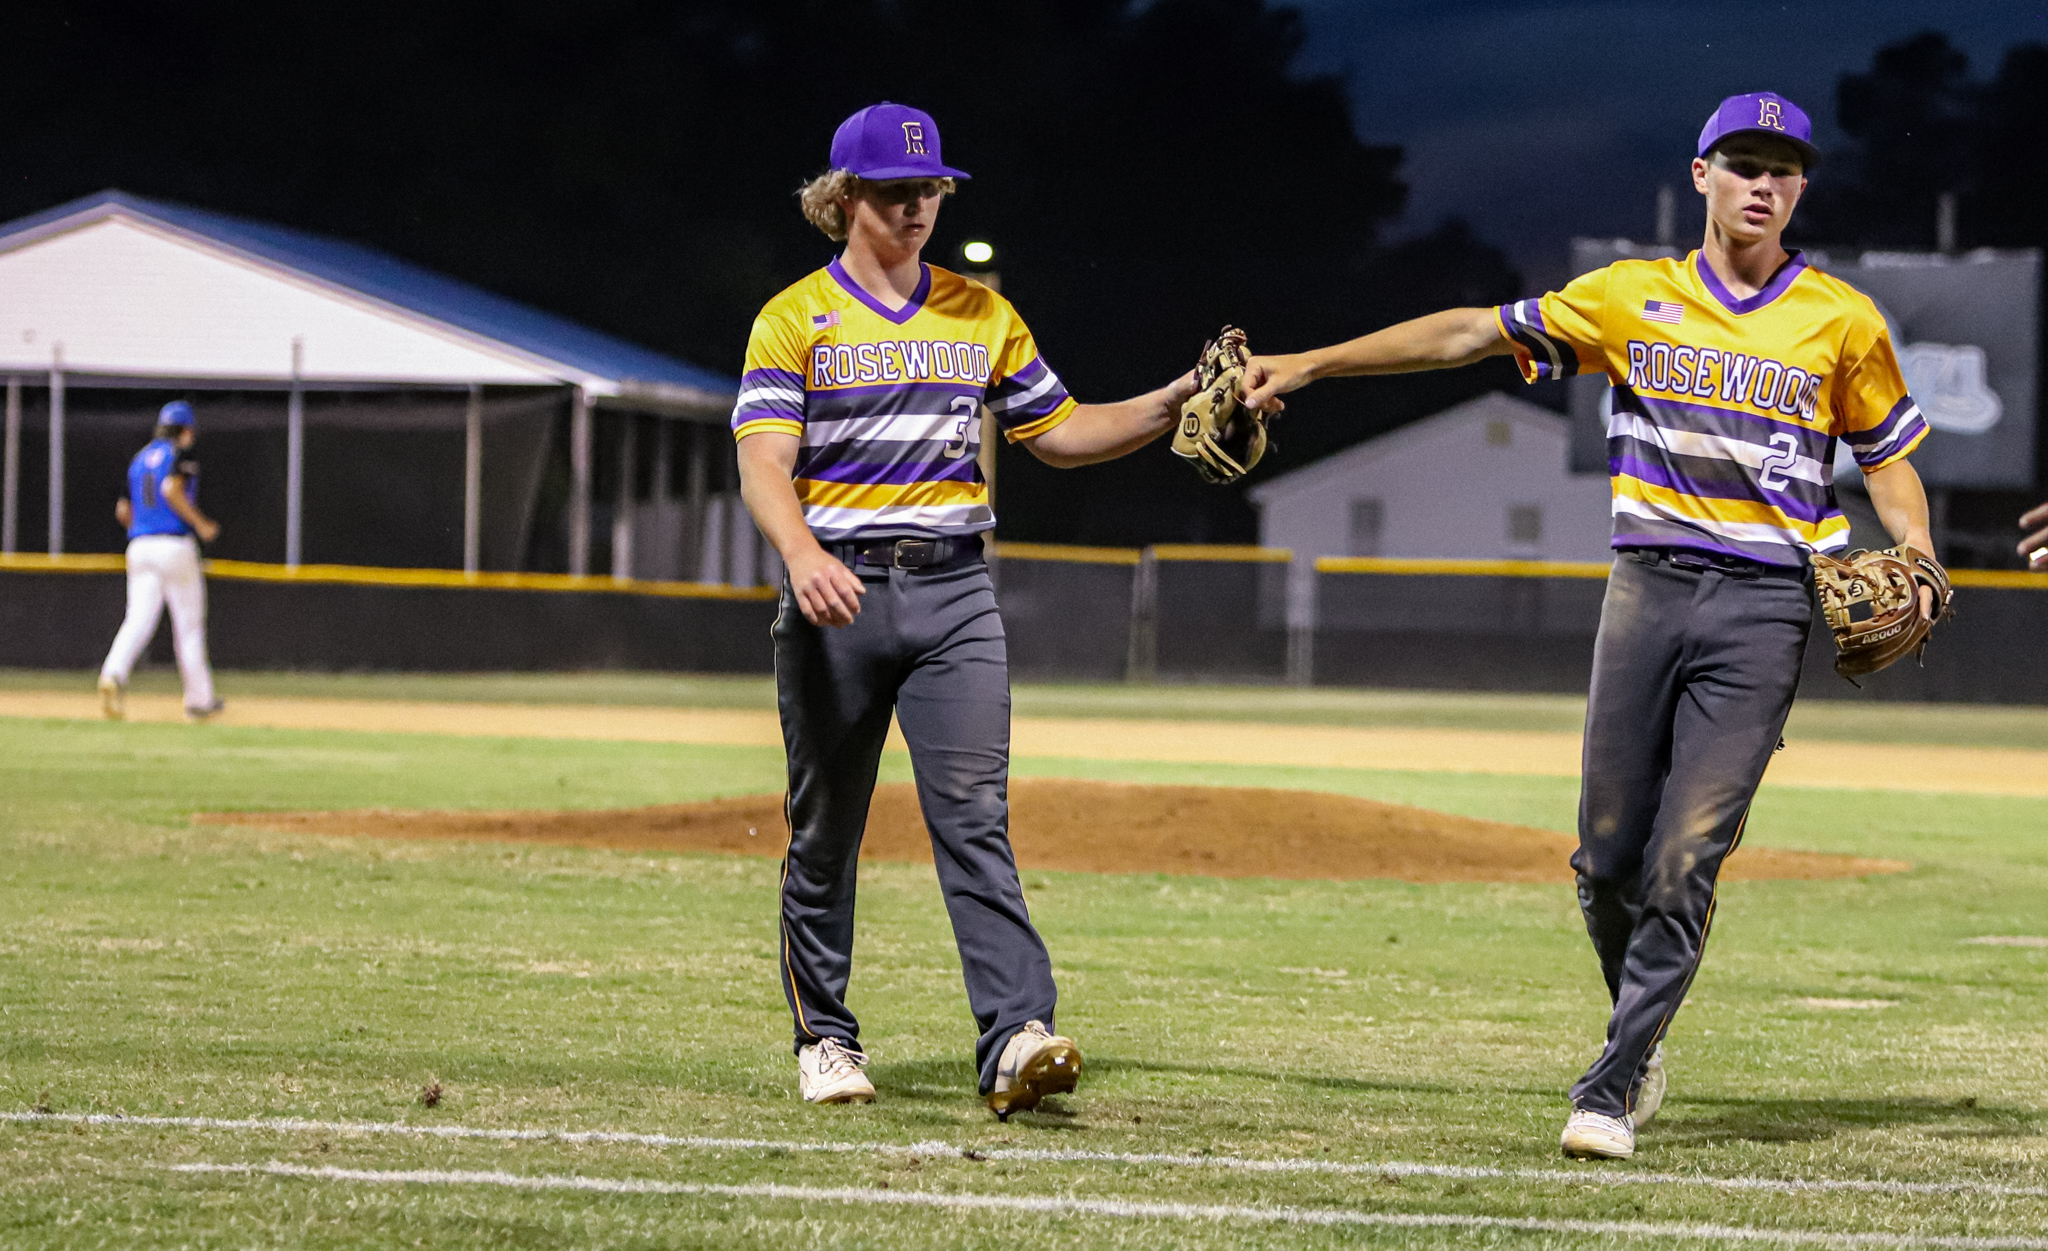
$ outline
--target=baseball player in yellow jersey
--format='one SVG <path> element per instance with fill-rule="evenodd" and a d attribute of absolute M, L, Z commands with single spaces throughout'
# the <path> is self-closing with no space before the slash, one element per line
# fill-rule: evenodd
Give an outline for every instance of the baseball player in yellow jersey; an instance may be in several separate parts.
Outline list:
<path fill-rule="evenodd" d="M 1616 550 L 1596 643 L 1584 746 L 1579 849 L 1573 857 L 1582 909 L 1614 1005 L 1603 1054 L 1576 1085 L 1562 1146 L 1573 1157 L 1626 1158 L 1663 1098 L 1661 1042 L 1696 970 L 1712 915 L 1718 867 L 1736 841 L 1793 699 L 1812 614 L 1809 554 L 1846 548 L 1849 526 L 1837 504 L 1831 475 L 1837 439 L 1850 447 L 1881 521 L 1895 538 L 1931 553 L 1925 492 L 1906 457 L 1928 430 L 1902 379 L 1882 317 L 1869 299 L 1784 249 L 1780 238 L 1816 159 L 1806 114 L 1774 92 L 1725 99 L 1703 129 L 1691 173 L 1709 214 L 1703 247 L 1683 259 L 1625 260 L 1577 278 L 1559 292 L 1501 307 L 1445 310 L 1316 352 L 1252 359 L 1243 382 L 1246 401 L 1261 408 L 1318 377 L 1453 367 L 1512 352 L 1528 380 L 1600 372 L 1614 385 L 1608 436 Z M 1933 615 L 1932 593 L 1922 588 L 1922 613 Z"/>
<path fill-rule="evenodd" d="M 1007 835 L 1008 680 L 1005 640 L 979 537 L 995 523 L 977 457 L 984 404 L 1010 439 L 1057 467 L 1119 458 L 1165 433 L 1193 387 L 1192 375 L 1118 405 L 1078 405 L 1043 360 L 1018 313 L 992 289 L 919 260 L 943 198 L 965 174 L 942 163 L 937 125 L 925 112 L 884 101 L 852 115 L 834 135 L 830 169 L 801 192 L 806 216 L 846 248 L 838 259 L 772 299 L 753 325 L 734 421 L 745 502 L 788 568 L 774 638 L 778 695 L 788 761 L 791 841 L 781 886 L 781 983 L 793 1014 L 801 1094 L 812 1103 L 866 1102 L 876 1097 L 846 995 L 851 964 L 857 853 L 892 711 L 906 740 L 977 1027 L 980 1091 L 1001 1118 L 1075 1087 L 1082 1055 L 1055 1029 L 1056 994 L 1048 954 L 1028 915 Z"/>

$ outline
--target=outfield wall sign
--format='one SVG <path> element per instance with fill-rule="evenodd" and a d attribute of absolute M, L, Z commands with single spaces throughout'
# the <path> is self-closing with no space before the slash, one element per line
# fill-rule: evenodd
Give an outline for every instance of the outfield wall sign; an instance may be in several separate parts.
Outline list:
<path fill-rule="evenodd" d="M 2037 402 L 2041 253 L 2037 250 L 1981 250 L 1960 254 L 1809 250 L 1809 263 L 1867 293 L 1885 314 L 1908 386 L 1933 431 L 1912 459 L 1928 484 L 1941 487 L 2032 489 L 2039 421 Z M 1586 473 L 1606 468 L 1605 421 L 1611 410 L 1611 389 L 1600 378 L 1581 378 L 1571 383 L 1572 469 Z M 1615 239 L 1574 239 L 1572 245 L 1572 273 L 1584 273 L 1621 259 L 1678 255 L 1677 251 Z M 1854 482 L 1853 465 L 1843 448 L 1837 458 L 1837 481 Z"/>

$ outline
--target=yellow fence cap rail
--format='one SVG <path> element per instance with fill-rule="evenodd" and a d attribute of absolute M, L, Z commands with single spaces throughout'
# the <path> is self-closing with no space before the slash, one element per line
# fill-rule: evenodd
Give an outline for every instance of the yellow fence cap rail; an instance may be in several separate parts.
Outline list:
<path fill-rule="evenodd" d="M 1606 578 L 1611 567 L 1604 562 L 1357 557 L 1321 557 L 1314 562 L 1317 573 L 1591 578 Z"/>
<path fill-rule="evenodd" d="M 1294 558 L 1291 549 L 1265 547 L 1254 545 L 1160 544 L 1149 549 L 1156 561 L 1205 561 L 1261 563 L 1288 563 Z"/>
<path fill-rule="evenodd" d="M 1139 563 L 1141 549 L 1129 548 L 1000 541 L 994 549 L 999 559 L 1014 560 L 1131 565 Z"/>
<path fill-rule="evenodd" d="M 1953 586 L 2048 591 L 2048 572 L 2039 573 L 2016 570 L 1951 570 L 1950 575 Z"/>
<path fill-rule="evenodd" d="M 125 557 L 119 554 L 61 554 L 54 557 L 46 554 L 18 553 L 0 553 L 0 569 L 25 572 L 69 572 L 80 573 L 121 572 L 125 570 Z"/>
<path fill-rule="evenodd" d="M 769 586 L 745 587 L 703 583 L 621 579 L 598 576 L 497 572 L 464 573 L 458 570 L 330 565 L 287 565 L 233 560 L 210 560 L 203 563 L 207 575 L 224 579 L 290 583 L 622 593 L 667 597 L 758 601 L 775 600 L 779 590 Z M 118 554 L 0 554 L 0 571 L 92 573 L 124 572 L 125 557 Z"/>
<path fill-rule="evenodd" d="M 1314 561 L 1317 573 L 1592 578 L 1606 578 L 1611 567 L 1606 562 L 1587 562 L 1361 557 L 1326 557 Z M 2013 570 L 1951 570 L 1954 586 L 2048 591 L 2048 574 Z"/>
<path fill-rule="evenodd" d="M 599 576 L 535 573 L 493 572 L 466 573 L 458 570 L 327 565 L 285 565 L 215 559 L 205 564 L 209 575 L 233 579 L 295 583 L 619 593 L 666 597 L 741 600 L 771 600 L 777 597 L 777 587 L 743 587 L 704 583 L 623 579 Z"/>
<path fill-rule="evenodd" d="M 286 565 L 229 560 L 209 560 L 204 567 L 210 576 L 240 580 L 303 583 L 618 593 L 680 598 L 768 601 L 777 598 L 779 588 L 536 573 L 486 572 L 467 574 L 458 570 L 335 565 Z M 1317 573 L 1535 577 L 1606 578 L 1610 566 L 1602 562 L 1579 562 L 1324 556 L 1313 562 Z M 117 573 L 125 571 L 125 556 L 112 553 L 0 553 L 0 571 L 56 573 Z M 1005 541 L 998 550 L 1003 559 L 1130 565 L 1139 564 L 1141 549 Z M 1243 545 L 1159 545 L 1151 549 L 1157 560 L 1282 563 L 1292 559 L 1291 550 Z M 1951 579 L 1956 587 L 2048 591 L 2048 573 L 2007 570 L 1952 570 Z"/>

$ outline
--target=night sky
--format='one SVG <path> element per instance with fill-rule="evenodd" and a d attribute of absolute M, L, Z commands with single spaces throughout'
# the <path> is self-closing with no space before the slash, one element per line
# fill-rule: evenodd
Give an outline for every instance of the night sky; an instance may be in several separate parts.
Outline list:
<path fill-rule="evenodd" d="M 1937 193 L 1962 195 L 1962 245 L 2048 246 L 2048 0 L 1655 3 L 1648 0 L 763 0 L 434 0 L 361 0 L 353 6 L 249 6 L 242 0 L 40 0 L 9 12 L 27 56 L 0 78 L 0 108 L 14 123 L 0 144 L 0 221 L 107 187 L 346 238 L 730 375 L 737 374 L 754 311 L 834 250 L 796 213 L 790 190 L 819 167 L 837 121 L 880 96 L 916 103 L 941 119 L 948 156 L 978 175 L 942 215 L 932 258 L 943 265 L 970 236 L 994 240 L 1007 290 L 1076 395 L 1129 396 L 1172 376 L 1223 320 L 1246 326 L 1264 351 L 1327 343 L 1440 308 L 1498 303 L 1562 284 L 1573 235 L 1652 237 L 1657 186 L 1680 187 L 1680 238 L 1696 245 L 1703 220 L 1686 171 L 1700 123 L 1724 95 L 1774 88 L 1806 106 L 1835 155 L 1792 228 L 1796 245 L 1931 247 Z M 1241 491 L 1189 491 L 1184 468 L 1162 450 L 1070 473 L 1044 469 L 1025 454 L 1005 470 L 1005 534 L 1018 540 L 1116 544 L 1250 539 L 1256 521 Z M 1499 359 L 1472 369 L 1333 381 L 1299 397 L 1261 474 L 1279 473 L 1495 388 L 1553 403 Z M 1838 126 L 1836 92 L 1853 75 L 1861 106 L 1857 145 Z M 1972 94 L 2020 44 L 2033 49 L 1982 101 Z M 1996 499 L 1970 524 L 2007 530 L 2018 502 Z M 1944 37 L 1972 62 L 1959 85 Z"/>
<path fill-rule="evenodd" d="M 1681 236 L 1694 236 L 1704 225 L 1684 172 L 1699 128 L 1719 98 L 1739 92 L 1776 89 L 1808 110 L 1824 150 L 1842 137 L 1835 124 L 1834 88 L 1841 74 L 1866 70 L 1877 47 L 1928 29 L 1940 29 L 1970 55 L 1973 76 L 1992 75 L 2006 47 L 2025 41 L 2048 41 L 2048 5 L 2007 0 L 1956 0 L 1941 4 L 1872 0 L 1805 0 L 1797 4 L 1718 0 L 1711 4 L 1614 0 L 1574 3 L 1519 0 L 1298 0 L 1309 21 L 1310 41 L 1299 67 L 1344 75 L 1361 138 L 1402 145 L 1411 197 L 1401 231 L 1423 230 L 1446 215 L 1464 215 L 1484 238 L 1504 248 L 1534 284 L 1563 278 L 1565 242 L 1572 234 L 1651 236 L 1657 183 L 1679 185 Z"/>

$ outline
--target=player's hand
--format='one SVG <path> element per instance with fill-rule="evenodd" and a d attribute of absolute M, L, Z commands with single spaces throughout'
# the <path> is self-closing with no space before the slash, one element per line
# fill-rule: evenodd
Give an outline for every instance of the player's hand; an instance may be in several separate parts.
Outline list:
<path fill-rule="evenodd" d="M 1240 394 L 1245 406 L 1273 413 L 1284 411 L 1285 404 L 1277 397 L 1300 388 L 1313 379 L 1313 373 L 1305 354 L 1276 356 L 1254 356 L 1250 358 L 1240 385 Z"/>
<path fill-rule="evenodd" d="M 859 578 L 844 563 L 821 548 L 814 548 L 787 562 L 788 577 L 799 608 L 808 622 L 818 626 L 840 627 L 851 624 L 860 611 L 860 598 L 866 591 Z"/>
<path fill-rule="evenodd" d="M 1170 417 L 1177 417 L 1180 407 L 1197 392 L 1196 371 L 1191 369 L 1169 384 L 1163 391 L 1166 404 Z"/>
<path fill-rule="evenodd" d="M 219 525 L 211 520 L 202 519 L 194 526 L 195 532 L 201 541 L 210 543 L 216 539 L 220 531 Z"/>
<path fill-rule="evenodd" d="M 2048 503 L 2044 503 L 2025 513 L 2019 520 L 2019 526 L 2023 529 L 2035 527 L 2017 546 L 2017 551 L 2029 561 L 2029 569 L 2038 572 L 2048 571 Z"/>

